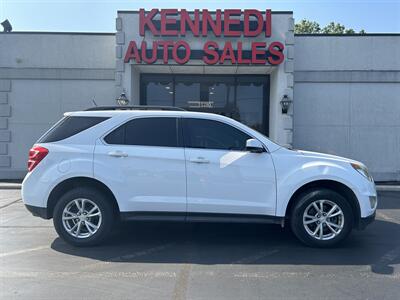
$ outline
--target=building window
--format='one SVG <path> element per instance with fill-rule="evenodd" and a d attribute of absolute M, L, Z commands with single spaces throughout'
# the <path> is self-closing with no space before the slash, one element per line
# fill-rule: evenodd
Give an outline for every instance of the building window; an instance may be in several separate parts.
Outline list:
<path fill-rule="evenodd" d="M 171 77 L 161 76 L 152 76 L 151 80 L 142 85 L 142 93 L 144 93 L 149 101 L 148 105 L 172 106 L 174 105 L 173 103 L 174 97 L 173 82 Z"/>
<path fill-rule="evenodd" d="M 237 120 L 251 127 L 264 134 L 268 135 L 269 111 L 269 75 L 201 75 L 182 75 L 160 74 L 141 74 L 141 105 L 150 105 L 175 106 L 189 110 L 215 113 L 227 116 Z"/>

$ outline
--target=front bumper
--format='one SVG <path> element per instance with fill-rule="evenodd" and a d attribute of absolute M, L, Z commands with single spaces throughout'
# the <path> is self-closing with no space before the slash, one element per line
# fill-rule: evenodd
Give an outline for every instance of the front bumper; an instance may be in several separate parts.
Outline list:
<path fill-rule="evenodd" d="M 371 223 L 375 220 L 376 212 L 373 213 L 373 214 L 369 216 L 364 218 L 360 218 L 359 222 L 358 223 L 357 229 L 359 230 L 363 230 Z"/>
<path fill-rule="evenodd" d="M 374 182 L 368 181 L 364 178 L 361 178 L 359 184 L 357 184 L 355 189 L 352 189 L 356 195 L 359 204 L 360 210 L 360 215 L 361 219 L 370 218 L 374 215 L 378 204 L 378 201 L 376 189 Z"/>
<path fill-rule="evenodd" d="M 26 207 L 28 211 L 30 211 L 34 217 L 35 216 L 40 217 L 44 219 L 49 219 L 51 218 L 48 214 L 47 208 L 43 207 L 32 206 L 30 205 L 25 204 Z"/>

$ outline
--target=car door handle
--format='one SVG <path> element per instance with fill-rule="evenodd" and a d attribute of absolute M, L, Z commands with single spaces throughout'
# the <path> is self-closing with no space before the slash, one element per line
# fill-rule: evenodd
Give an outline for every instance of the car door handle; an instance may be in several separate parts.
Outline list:
<path fill-rule="evenodd" d="M 189 160 L 189 161 L 193 163 L 197 163 L 201 164 L 201 163 L 205 164 L 203 163 L 207 163 L 211 162 L 203 157 L 196 157 L 198 158 L 193 158 Z"/>
<path fill-rule="evenodd" d="M 128 154 L 121 151 L 117 151 L 119 150 L 116 151 L 112 151 L 108 153 L 109 156 L 114 157 L 127 157 L 128 155 Z"/>

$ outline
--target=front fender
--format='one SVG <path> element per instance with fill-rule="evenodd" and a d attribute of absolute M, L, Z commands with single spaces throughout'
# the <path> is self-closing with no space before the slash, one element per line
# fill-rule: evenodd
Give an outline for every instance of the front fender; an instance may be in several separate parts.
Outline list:
<path fill-rule="evenodd" d="M 351 189 L 359 200 L 359 190 L 357 182 L 358 175 L 362 179 L 359 174 L 355 174 L 348 169 L 341 165 L 333 162 L 319 161 L 314 161 L 312 162 L 303 162 L 295 166 L 292 165 L 290 169 L 285 172 L 285 169 L 277 170 L 277 205 L 276 216 L 285 216 L 288 205 L 290 200 L 297 190 L 298 190 L 305 185 L 316 181 L 323 180 L 335 181 L 344 185 Z"/>

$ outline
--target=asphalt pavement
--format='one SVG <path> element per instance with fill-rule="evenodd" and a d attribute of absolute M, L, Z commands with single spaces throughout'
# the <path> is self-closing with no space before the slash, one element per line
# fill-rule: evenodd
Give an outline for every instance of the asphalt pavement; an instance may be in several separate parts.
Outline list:
<path fill-rule="evenodd" d="M 334 249 L 315 249 L 304 246 L 295 239 L 290 230 L 276 225 L 222 224 L 146 223 L 123 223 L 108 242 L 101 246 L 89 248 L 73 248 L 58 238 L 51 220 L 44 220 L 31 216 L 20 201 L 20 191 L 18 186 L 0 189 L 0 299 L 7 299 L 321 299 L 400 299 L 400 192 L 379 192 L 379 204 L 376 221 L 364 231 L 354 231 L 346 242 Z"/>

